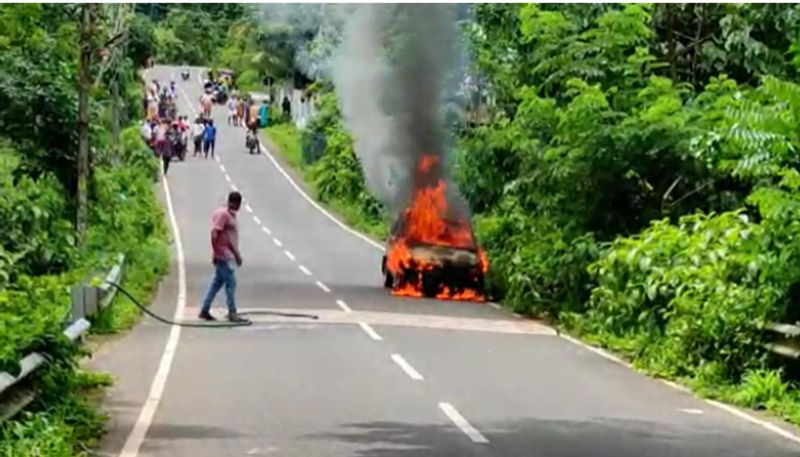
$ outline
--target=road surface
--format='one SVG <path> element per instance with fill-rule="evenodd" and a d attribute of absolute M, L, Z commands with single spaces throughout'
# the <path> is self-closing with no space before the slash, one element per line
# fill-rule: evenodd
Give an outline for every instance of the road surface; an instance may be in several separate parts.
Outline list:
<path fill-rule="evenodd" d="M 113 416 L 109 433 L 101 444 L 97 455 L 184 457 L 239 456 L 368 456 L 678 457 L 717 456 L 787 457 L 800 455 L 800 444 L 655 380 L 649 379 L 559 336 L 546 327 L 485 305 L 394 298 L 381 288 L 379 265 L 382 251 L 332 221 L 301 194 L 267 154 L 248 155 L 244 148 L 244 129 L 226 126 L 226 109 L 216 106 L 213 115 L 218 127 L 217 160 L 190 157 L 185 163 L 174 163 L 167 178 L 170 198 L 181 248 L 175 247 L 172 272 L 161 287 L 153 309 L 193 321 L 210 275 L 209 225 L 211 213 L 234 187 L 246 198 L 239 219 L 244 265 L 238 272 L 238 300 L 241 311 L 275 309 L 319 314 L 318 321 L 257 316 L 253 327 L 234 329 L 173 329 L 147 319 L 126 337 L 103 348 L 92 363 L 119 376 L 105 403 Z M 194 68 L 189 82 L 180 82 L 181 112 L 192 116 L 202 89 Z M 166 83 L 178 70 L 159 66 L 149 73 Z M 223 316 L 222 295 L 213 311 Z"/>

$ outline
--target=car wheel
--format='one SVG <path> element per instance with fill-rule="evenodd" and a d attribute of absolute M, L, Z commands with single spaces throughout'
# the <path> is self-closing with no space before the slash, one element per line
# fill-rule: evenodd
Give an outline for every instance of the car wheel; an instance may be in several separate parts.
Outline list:
<path fill-rule="evenodd" d="M 386 269 L 384 272 L 384 288 L 391 289 L 394 287 L 394 277 L 391 272 Z"/>
<path fill-rule="evenodd" d="M 427 298 L 434 298 L 438 295 L 440 287 L 440 283 L 437 277 L 433 275 L 429 274 L 423 273 L 422 278 L 422 291 L 423 295 Z"/>

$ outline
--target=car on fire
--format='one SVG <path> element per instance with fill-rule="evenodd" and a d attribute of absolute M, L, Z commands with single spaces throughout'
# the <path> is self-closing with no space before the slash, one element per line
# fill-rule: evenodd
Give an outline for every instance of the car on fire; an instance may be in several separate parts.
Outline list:
<path fill-rule="evenodd" d="M 488 266 L 484 253 L 476 246 L 452 246 L 409 240 L 402 237 L 401 222 L 397 221 L 386 244 L 386 253 L 383 257 L 381 268 L 384 280 L 384 287 L 393 290 L 396 295 L 417 296 L 432 298 L 480 300 L 484 293 L 484 274 Z"/>

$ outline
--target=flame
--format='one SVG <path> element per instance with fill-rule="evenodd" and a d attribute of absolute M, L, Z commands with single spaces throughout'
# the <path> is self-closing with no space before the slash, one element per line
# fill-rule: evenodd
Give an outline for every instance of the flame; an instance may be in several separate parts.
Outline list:
<path fill-rule="evenodd" d="M 488 257 L 485 251 L 479 248 L 478 253 L 478 254 L 480 262 L 480 266 L 482 273 L 487 273 L 489 268 L 489 262 Z"/>
<path fill-rule="evenodd" d="M 452 218 L 447 201 L 447 183 L 440 179 L 431 184 L 419 186 L 407 208 L 401 213 L 399 224 L 390 242 L 387 254 L 387 267 L 395 276 L 399 274 L 403 275 L 403 281 L 394 288 L 393 294 L 398 296 L 423 297 L 422 284 L 423 273 L 438 268 L 412 255 L 411 246 L 421 245 L 444 246 L 468 250 L 473 252 L 477 250 L 479 271 L 482 274 L 488 271 L 488 259 L 484 251 L 477 249 L 469 220 L 465 217 Z M 482 301 L 483 297 L 478 291 L 453 285 L 443 284 L 435 297 L 441 299 Z M 438 163 L 438 157 L 425 154 L 417 165 L 417 181 L 423 183 Z"/>

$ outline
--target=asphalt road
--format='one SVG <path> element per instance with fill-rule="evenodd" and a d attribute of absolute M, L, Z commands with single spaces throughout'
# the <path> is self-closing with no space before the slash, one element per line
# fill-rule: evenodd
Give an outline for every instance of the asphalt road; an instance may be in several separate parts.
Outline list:
<path fill-rule="evenodd" d="M 267 154 L 249 155 L 244 148 L 244 129 L 226 126 L 226 110 L 220 106 L 212 114 L 219 127 L 217 160 L 193 158 L 172 165 L 167 178 L 184 257 L 186 301 L 180 317 L 193 321 L 211 273 L 209 238 L 210 215 L 234 187 L 246 198 L 239 219 L 244 266 L 238 271 L 240 309 L 279 309 L 320 314 L 319 321 L 258 316 L 253 327 L 226 330 L 184 329 L 179 333 L 147 319 L 126 337 L 103 348 L 92 363 L 117 375 L 118 381 L 105 400 L 113 419 L 109 434 L 100 446 L 97 455 L 196 457 L 215 456 L 362 456 L 689 457 L 704 456 L 779 457 L 800 455 L 799 444 L 661 382 L 643 376 L 554 334 L 550 329 L 485 305 L 395 298 L 382 289 L 379 265 L 382 251 L 339 226 L 301 195 Z M 153 308 L 171 317 L 181 288 L 177 248 L 171 273 L 161 288 Z M 195 68 L 189 81 L 180 83 L 182 113 L 193 115 L 201 89 Z M 166 84 L 177 69 L 159 67 L 149 72 Z M 221 295 L 213 311 L 221 317 L 224 309 Z"/>

